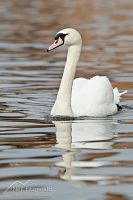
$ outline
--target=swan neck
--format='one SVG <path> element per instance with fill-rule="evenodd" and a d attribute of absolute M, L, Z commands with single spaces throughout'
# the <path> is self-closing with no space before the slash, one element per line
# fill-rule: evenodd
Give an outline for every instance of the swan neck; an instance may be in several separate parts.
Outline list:
<path fill-rule="evenodd" d="M 67 58 L 65 66 L 64 71 L 61 82 L 57 96 L 57 98 L 53 108 L 51 112 L 52 115 L 55 116 L 59 115 L 62 116 L 73 116 L 71 105 L 71 97 L 73 81 L 75 74 L 76 68 L 80 55 L 81 47 L 81 43 L 77 45 L 69 46 L 68 49 Z"/>

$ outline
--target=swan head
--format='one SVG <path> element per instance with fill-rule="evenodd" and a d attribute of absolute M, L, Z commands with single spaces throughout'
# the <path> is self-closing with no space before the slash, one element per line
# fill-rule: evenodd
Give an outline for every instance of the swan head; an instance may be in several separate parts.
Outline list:
<path fill-rule="evenodd" d="M 55 40 L 53 44 L 46 50 L 49 51 L 50 51 L 58 47 L 63 45 L 64 44 L 70 46 L 77 45 L 81 45 L 82 41 L 80 33 L 76 30 L 71 28 L 67 28 L 65 29 L 64 29 L 58 32 L 55 36 Z"/>

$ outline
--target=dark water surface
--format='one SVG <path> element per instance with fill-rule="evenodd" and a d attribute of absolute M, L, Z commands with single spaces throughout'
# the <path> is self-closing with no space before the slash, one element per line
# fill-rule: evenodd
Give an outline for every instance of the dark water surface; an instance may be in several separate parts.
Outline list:
<path fill-rule="evenodd" d="M 0 199 L 23 200 L 33 199 L 37 200 L 44 199 L 52 200 L 56 199 L 63 200 L 71 199 L 82 200 L 126 200 L 133 199 L 133 86 L 133 0 L 63 0 L 65 1 L 57 0 L 1 0 L 0 5 L 0 116 Z M 55 99 L 65 63 L 66 51 L 63 47 L 48 54 L 44 51 L 52 41 L 56 32 L 65 27 L 70 27 L 78 29 L 82 33 L 83 41 L 83 47 L 81 56 L 76 75 L 77 76 L 91 77 L 98 74 L 108 76 L 114 87 L 117 86 L 122 90 L 129 90 L 122 100 L 122 104 L 126 106 L 123 111 L 112 117 L 104 119 L 94 119 L 70 121 L 60 121 L 52 122 L 47 118 Z"/>

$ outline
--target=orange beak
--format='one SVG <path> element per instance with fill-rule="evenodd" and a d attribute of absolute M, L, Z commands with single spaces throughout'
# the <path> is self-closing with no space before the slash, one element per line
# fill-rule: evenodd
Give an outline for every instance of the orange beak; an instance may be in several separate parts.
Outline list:
<path fill-rule="evenodd" d="M 47 50 L 47 52 L 48 52 L 64 44 L 64 42 L 60 37 L 56 40 L 55 41 Z"/>

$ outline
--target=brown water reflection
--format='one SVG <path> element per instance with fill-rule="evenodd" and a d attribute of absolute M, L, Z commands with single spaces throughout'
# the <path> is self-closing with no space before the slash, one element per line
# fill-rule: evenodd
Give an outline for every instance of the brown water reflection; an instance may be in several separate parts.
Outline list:
<path fill-rule="evenodd" d="M 96 200 L 100 199 L 111 200 L 125 200 L 133 198 L 132 188 L 133 182 L 133 174 L 132 170 L 133 164 L 132 154 L 133 150 L 133 94 L 132 96 L 133 81 L 133 4 L 132 0 L 81 0 L 72 1 L 66 0 L 36 0 L 23 1 L 11 0 L 1 0 L 0 5 L 0 115 L 0 154 L 1 158 L 0 163 L 0 199 L 59 199 Z M 58 89 L 64 66 L 66 54 L 66 49 L 62 48 L 48 54 L 44 51 L 53 39 L 55 33 L 64 27 L 72 27 L 77 29 L 82 33 L 83 41 L 83 46 L 80 61 L 77 70 L 76 76 L 92 77 L 97 74 L 102 75 L 107 75 L 114 86 L 118 86 L 122 90 L 127 89 L 128 92 L 122 100 L 122 104 L 126 107 L 123 111 L 110 118 L 104 119 L 90 119 L 67 122 L 63 121 L 57 122 L 50 121 L 48 117 Z"/>

